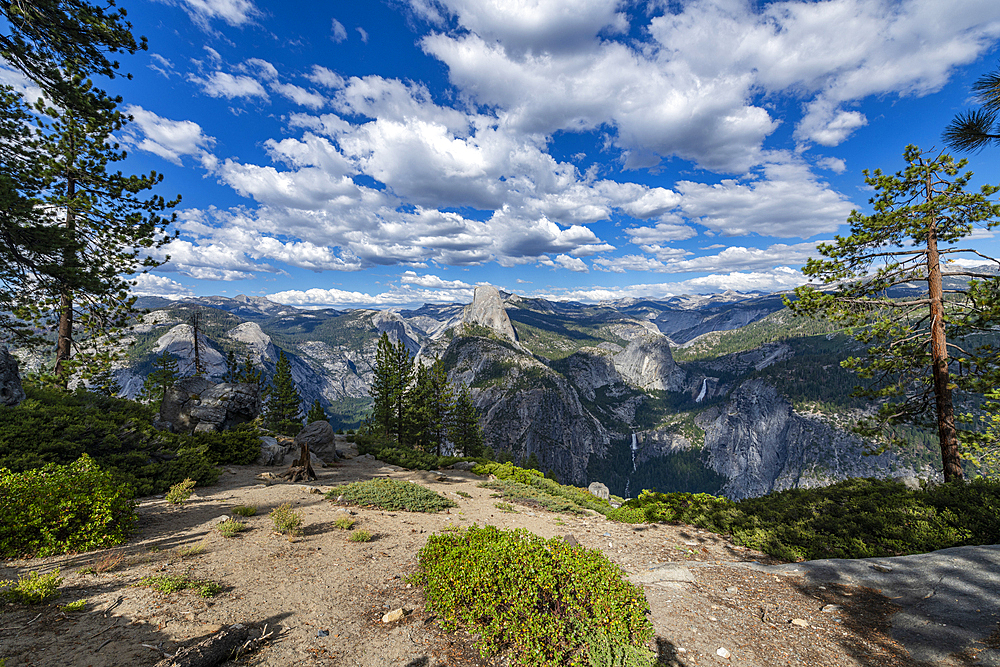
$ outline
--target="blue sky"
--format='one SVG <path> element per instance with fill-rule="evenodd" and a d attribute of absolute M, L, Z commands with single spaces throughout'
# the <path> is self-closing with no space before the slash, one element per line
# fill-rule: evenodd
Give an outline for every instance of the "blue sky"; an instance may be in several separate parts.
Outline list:
<path fill-rule="evenodd" d="M 377 307 L 469 300 L 475 284 L 488 283 L 520 294 L 587 301 L 693 293 L 788 289 L 804 281 L 799 269 L 818 243 L 844 231 L 850 209 L 866 207 L 862 169 L 901 170 L 905 144 L 942 148 L 940 133 L 956 113 L 970 106 L 969 84 L 1000 61 L 1000 4 L 994 0 L 916 1 L 831 0 L 812 2 L 549 0 L 413 0 L 279 3 L 268 0 L 122 0 L 137 33 L 148 37 L 150 50 L 121 60 L 134 79 L 105 82 L 134 117 L 122 137 L 130 152 L 126 170 L 164 172 L 160 194 L 183 196 L 169 262 L 139 280 L 138 293 L 168 296 L 250 294 L 300 306 Z M 1000 182 L 1000 148 L 969 156 L 978 183 Z M 972 243 L 992 256 L 1000 254 L 991 232 L 980 231 Z"/>

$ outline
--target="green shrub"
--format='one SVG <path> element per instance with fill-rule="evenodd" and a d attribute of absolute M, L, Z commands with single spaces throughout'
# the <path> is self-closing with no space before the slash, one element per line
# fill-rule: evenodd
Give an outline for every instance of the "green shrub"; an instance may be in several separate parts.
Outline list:
<path fill-rule="evenodd" d="M 385 478 L 377 478 L 370 480 L 358 482 L 333 488 L 326 494 L 326 498 L 335 500 L 342 496 L 345 503 L 362 506 L 375 507 L 391 511 L 403 510 L 417 512 L 435 512 L 457 506 L 455 502 L 418 484 Z"/>
<path fill-rule="evenodd" d="M 135 586 L 152 588 L 164 594 L 169 594 L 183 590 L 191 589 L 204 598 L 214 597 L 223 591 L 222 584 L 208 580 L 196 580 L 180 575 L 171 576 L 167 575 L 145 577 L 135 584 Z"/>
<path fill-rule="evenodd" d="M 584 489 L 568 485 L 563 485 L 545 477 L 541 472 L 531 469 L 519 468 L 510 462 L 502 463 L 491 462 L 477 465 L 471 472 L 484 476 L 492 475 L 502 481 L 513 482 L 535 489 L 537 493 L 545 494 L 553 499 L 562 499 L 569 502 L 569 505 L 558 503 L 553 500 L 545 500 L 552 507 L 562 507 L 551 511 L 580 513 L 584 508 L 606 515 L 613 509 L 608 502 L 597 498 Z M 522 490 L 518 491 L 524 497 L 532 497 Z M 542 496 L 535 495 L 535 500 L 541 500 Z M 510 486 L 512 490 L 518 488 Z"/>
<path fill-rule="evenodd" d="M 6 580 L 0 581 L 0 588 L 7 588 L 3 593 L 4 597 L 11 602 L 30 605 L 42 603 L 59 596 L 58 587 L 64 579 L 59 576 L 59 570 L 57 569 L 41 576 L 37 571 L 32 571 L 26 576 L 20 576 L 17 582 Z"/>
<path fill-rule="evenodd" d="M 371 541 L 373 538 L 373 534 L 366 530 L 358 530 L 354 531 L 349 535 L 348 540 L 352 542 L 362 543 Z"/>
<path fill-rule="evenodd" d="M 290 503 L 286 503 L 274 509 L 269 513 L 276 531 L 291 536 L 300 534 L 300 528 L 303 522 L 301 514 L 293 510 Z"/>
<path fill-rule="evenodd" d="M 513 665 L 553 667 L 569 664 L 583 665 L 588 653 L 604 641 L 604 648 L 622 654 L 621 647 L 630 646 L 640 653 L 654 632 L 646 616 L 649 608 L 641 589 L 622 579 L 624 572 L 598 551 L 569 545 L 562 538 L 544 539 L 523 530 L 507 531 L 491 526 L 473 526 L 464 531 L 432 535 L 418 556 L 419 570 L 412 580 L 423 586 L 428 605 L 438 615 L 446 632 L 462 626 L 479 637 L 477 645 L 483 658 L 509 650 Z M 647 651 L 644 659 L 634 664 L 652 665 Z"/>
<path fill-rule="evenodd" d="M 248 517 L 255 516 L 257 512 L 256 506 L 244 506 L 236 506 L 231 509 L 232 513 L 239 516 Z"/>
<path fill-rule="evenodd" d="M 474 460 L 466 457 L 438 456 L 429 452 L 420 451 L 409 447 L 397 445 L 394 441 L 389 441 L 383 437 L 369 433 L 355 437 L 359 454 L 370 454 L 387 463 L 413 470 L 434 470 L 447 467 L 459 461 Z"/>
<path fill-rule="evenodd" d="M 495 508 L 505 513 L 518 513 L 518 511 L 514 508 L 512 504 L 505 502 L 498 502 L 494 504 Z"/>
<path fill-rule="evenodd" d="M 736 503 L 704 494 L 666 494 L 645 492 L 608 515 L 612 519 L 631 522 L 673 521 L 698 526 L 718 533 L 731 535 L 734 542 L 788 560 L 879 557 L 922 553 L 960 545 L 996 544 L 1000 539 L 1000 481 L 976 480 L 972 482 L 939 485 L 929 489 L 909 490 L 899 482 L 876 479 L 850 479 L 825 487 L 810 489 L 793 489 Z"/>
<path fill-rule="evenodd" d="M 260 434 L 254 422 L 248 422 L 228 431 L 218 432 L 198 433 L 190 436 L 194 446 L 206 446 L 211 462 L 217 465 L 227 464 L 244 465 L 252 464 L 259 458 L 261 450 Z"/>
<path fill-rule="evenodd" d="M 65 605 L 60 606 L 60 610 L 67 612 L 78 612 L 83 611 L 87 603 L 87 599 L 80 599 L 73 602 L 68 603 Z"/>
<path fill-rule="evenodd" d="M 193 495 L 193 489 L 196 483 L 193 479 L 188 478 L 183 481 L 171 486 L 165 496 L 166 501 L 171 504 L 182 504 Z"/>
<path fill-rule="evenodd" d="M 334 522 L 335 527 L 341 530 L 350 530 L 356 524 L 356 520 L 346 516 L 342 516 L 337 518 Z"/>
<path fill-rule="evenodd" d="M 233 519 L 227 519 L 227 520 L 220 522 L 217 527 L 218 532 L 225 538 L 230 538 L 234 537 L 238 534 L 249 529 L 247 525 Z"/>
<path fill-rule="evenodd" d="M 65 466 L 49 464 L 39 469 L 16 473 L 0 468 L 0 554 L 8 558 L 28 555 L 45 556 L 68 552 L 105 548 L 119 544 L 127 538 L 137 521 L 131 488 L 100 467 L 84 453 L 77 461 Z"/>
<path fill-rule="evenodd" d="M 501 491 L 504 498 L 515 500 L 524 505 L 555 512 L 580 515 L 587 514 L 585 510 L 569 499 L 552 495 L 534 487 L 510 480 L 497 480 L 481 483 L 480 486 L 484 488 Z"/>

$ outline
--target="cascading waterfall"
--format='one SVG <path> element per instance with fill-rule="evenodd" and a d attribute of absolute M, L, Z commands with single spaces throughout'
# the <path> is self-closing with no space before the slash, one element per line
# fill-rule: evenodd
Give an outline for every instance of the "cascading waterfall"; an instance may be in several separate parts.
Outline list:
<path fill-rule="evenodd" d="M 700 403 L 704 398 L 706 394 L 707 390 L 707 377 L 703 378 L 703 382 L 702 387 L 699 394 L 697 398 L 695 399 L 696 403 Z"/>
<path fill-rule="evenodd" d="M 630 497 L 630 492 L 631 476 L 637 471 L 636 457 L 636 453 L 638 449 L 637 441 L 637 437 L 635 433 L 632 433 L 631 440 L 632 470 L 628 477 L 625 489 L 625 497 L 626 499 Z"/>

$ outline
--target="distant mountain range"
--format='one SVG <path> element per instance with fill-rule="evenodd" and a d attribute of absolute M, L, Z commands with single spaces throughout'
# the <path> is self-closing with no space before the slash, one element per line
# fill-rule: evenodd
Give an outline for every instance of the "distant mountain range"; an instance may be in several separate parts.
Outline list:
<path fill-rule="evenodd" d="M 144 297 L 137 305 L 150 311 L 134 329 L 126 363 L 116 370 L 125 393 L 134 397 L 157 355 L 167 350 L 179 359 L 182 372 L 193 367 L 192 312 L 200 312 L 201 354 L 209 377 L 221 379 L 228 353 L 250 358 L 271 374 L 281 350 L 289 357 L 295 381 L 306 405 L 319 399 L 336 427 L 358 426 L 371 403 L 368 394 L 378 339 L 384 331 L 394 342 L 401 340 L 420 361 L 442 357 L 452 380 L 471 386 L 489 447 L 522 463 L 531 458 L 564 481 L 582 485 L 601 480 L 619 495 L 636 495 L 641 489 L 704 491 L 742 498 L 784 488 L 816 486 L 851 476 L 927 476 L 936 468 L 936 451 L 928 437 L 915 431 L 913 448 L 864 457 L 867 444 L 846 430 L 849 422 L 868 406 L 849 396 L 856 379 L 838 366 L 854 347 L 853 340 L 816 321 L 791 317 L 778 294 L 738 294 L 617 301 L 591 305 L 523 297 L 482 286 L 471 304 L 426 305 L 416 310 L 298 309 L 257 297 L 202 297 L 178 301 Z"/>

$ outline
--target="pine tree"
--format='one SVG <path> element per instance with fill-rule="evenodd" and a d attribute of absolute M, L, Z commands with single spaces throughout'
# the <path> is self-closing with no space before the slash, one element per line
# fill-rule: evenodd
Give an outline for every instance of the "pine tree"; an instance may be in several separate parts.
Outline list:
<path fill-rule="evenodd" d="M 328 418 L 318 399 L 316 399 L 306 415 L 305 423 L 308 424 L 318 421 L 324 422 L 328 421 Z"/>
<path fill-rule="evenodd" d="M 141 397 L 142 401 L 156 403 L 158 407 L 162 402 L 167 389 L 175 384 L 178 379 L 178 359 L 165 350 L 153 363 L 154 371 L 147 375 L 144 381 Z"/>
<path fill-rule="evenodd" d="M 373 408 L 368 420 L 372 429 L 385 435 L 394 435 L 398 444 L 403 444 L 406 429 L 407 409 L 407 392 L 414 376 L 414 364 L 407 348 L 401 340 L 394 346 L 390 341 L 387 334 L 383 332 L 377 347 L 373 381 L 369 392 L 373 400 Z"/>
<path fill-rule="evenodd" d="M 953 247 L 978 225 L 987 229 L 1000 225 L 1000 206 L 990 200 L 1000 187 L 985 185 L 978 194 L 964 191 L 973 174 L 960 172 L 967 162 L 956 162 L 945 153 L 931 158 L 912 145 L 903 153 L 908 168 L 893 175 L 865 171 L 865 181 L 877 194 L 870 201 L 875 211 L 870 216 L 854 211 L 848 220 L 852 234 L 816 248 L 825 259 L 810 258 L 802 273 L 834 289 L 819 289 L 811 284 L 795 289 L 798 301 L 785 301 L 794 313 L 826 318 L 853 328 L 854 336 L 865 345 L 863 356 L 842 362 L 870 384 L 857 390 L 857 394 L 881 401 L 876 419 L 861 422 L 861 431 L 875 437 L 898 423 L 937 427 L 944 481 L 963 479 L 952 392 L 955 387 L 981 392 L 981 378 L 995 376 L 998 361 L 991 345 L 976 335 L 995 330 L 1000 319 L 1000 278 L 949 264 L 949 258 L 959 253 L 985 258 L 975 247 Z M 915 297 L 895 297 L 893 291 L 897 286 L 923 282 L 927 289 Z M 964 288 L 944 288 L 944 278 L 950 276 L 972 281 Z M 950 368 L 953 359 L 969 372 L 954 374 Z M 890 442 L 904 443 L 890 432 Z"/>
<path fill-rule="evenodd" d="M 469 457 L 478 457 L 483 455 L 484 451 L 483 435 L 478 417 L 478 413 L 467 386 L 463 384 L 454 403 L 454 407 L 451 414 L 449 437 L 457 453 Z"/>
<path fill-rule="evenodd" d="M 235 352 L 229 349 L 226 360 L 226 371 L 223 377 L 223 381 L 227 383 L 235 383 L 240 382 L 240 367 Z"/>
<path fill-rule="evenodd" d="M 301 397 L 299 395 L 292 376 L 290 364 L 283 351 L 281 351 L 274 376 L 267 392 L 264 421 L 266 427 L 276 432 L 291 436 L 295 436 L 302 427 Z"/>
<path fill-rule="evenodd" d="M 252 385 L 262 392 L 264 391 L 263 375 L 259 367 L 253 361 L 251 353 L 248 351 L 245 356 L 243 365 L 236 376 L 236 381 L 240 383 L 244 383 Z"/>

